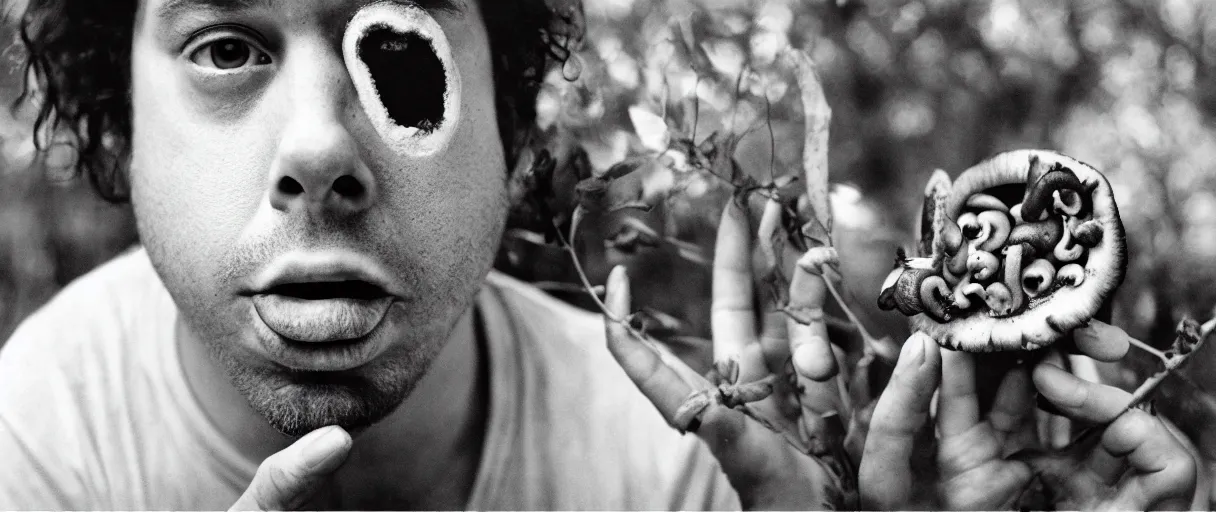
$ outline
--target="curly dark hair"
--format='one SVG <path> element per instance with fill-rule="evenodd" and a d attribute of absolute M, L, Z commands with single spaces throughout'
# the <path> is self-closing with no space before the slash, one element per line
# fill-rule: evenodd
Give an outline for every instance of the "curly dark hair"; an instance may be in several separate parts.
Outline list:
<path fill-rule="evenodd" d="M 30 100 L 35 89 L 41 94 L 35 121 L 35 146 L 43 152 L 56 132 L 64 133 L 77 156 L 73 170 L 85 177 L 106 201 L 121 203 L 130 199 L 123 169 L 129 158 L 131 129 L 130 60 L 137 0 L 30 0 L 20 20 L 19 37 L 25 48 L 23 68 L 27 80 L 15 108 Z M 583 39 L 582 0 L 478 0 L 486 23 L 491 49 L 499 125 L 508 170 L 513 167 L 521 149 L 526 147 L 535 130 L 536 100 L 546 73 L 553 65 L 562 65 Z"/>

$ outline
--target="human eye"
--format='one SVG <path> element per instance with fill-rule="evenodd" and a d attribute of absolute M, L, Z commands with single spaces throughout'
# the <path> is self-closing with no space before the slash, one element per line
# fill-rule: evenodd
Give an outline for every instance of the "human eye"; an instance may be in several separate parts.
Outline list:
<path fill-rule="evenodd" d="M 237 72 L 250 68 L 272 64 L 271 56 L 254 37 L 231 28 L 222 28 L 199 36 L 194 43 L 189 46 L 188 58 L 195 65 L 214 72 Z"/>

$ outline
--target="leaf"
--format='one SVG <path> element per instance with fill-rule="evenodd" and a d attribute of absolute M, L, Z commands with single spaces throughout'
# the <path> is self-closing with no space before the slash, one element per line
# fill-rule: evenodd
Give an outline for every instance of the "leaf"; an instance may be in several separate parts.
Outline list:
<path fill-rule="evenodd" d="M 657 232 L 638 219 L 631 217 L 626 217 L 617 231 L 605 240 L 605 247 L 618 250 L 632 255 L 641 247 L 657 248 L 661 243 L 662 239 Z"/>
<path fill-rule="evenodd" d="M 700 46 L 696 43 L 692 28 L 692 17 L 680 17 L 670 23 L 671 28 L 675 41 L 673 41 L 680 52 L 687 60 L 689 66 L 699 77 L 708 77 L 713 76 L 713 69 L 709 57 Z"/>
<path fill-rule="evenodd" d="M 759 248 L 765 258 L 766 272 L 773 272 L 775 268 L 779 268 L 781 264 L 778 254 L 782 250 L 784 237 L 781 229 L 782 205 L 775 199 L 770 198 L 766 203 L 759 225 L 757 237 Z"/>
<path fill-rule="evenodd" d="M 828 156 L 831 109 L 827 103 L 816 69 L 816 65 L 806 52 L 800 50 L 792 52 L 795 63 L 797 81 L 801 94 L 801 100 L 804 111 L 804 123 L 805 137 L 803 153 L 803 166 L 806 179 L 807 192 L 814 214 L 829 235 L 829 243 L 833 224 L 831 213 L 828 183 L 829 167 Z"/>
<path fill-rule="evenodd" d="M 652 161 L 650 157 L 637 156 L 625 160 L 613 165 L 606 171 L 602 173 L 601 178 L 610 181 L 630 174 Z"/>
<path fill-rule="evenodd" d="M 607 195 L 609 188 L 609 181 L 596 177 L 591 177 L 578 182 L 575 188 L 578 198 L 579 207 L 592 212 L 603 210 L 604 200 Z"/>
<path fill-rule="evenodd" d="M 632 106 L 628 111 L 636 133 L 644 147 L 655 152 L 662 152 L 668 148 L 670 140 L 667 124 L 662 117 L 641 106 Z"/>

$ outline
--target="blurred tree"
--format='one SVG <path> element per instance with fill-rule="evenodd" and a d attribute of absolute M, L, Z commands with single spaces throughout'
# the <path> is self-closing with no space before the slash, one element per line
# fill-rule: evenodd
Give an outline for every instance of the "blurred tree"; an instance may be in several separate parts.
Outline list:
<path fill-rule="evenodd" d="M 789 48 L 804 49 L 814 57 L 832 109 L 831 174 L 837 239 L 849 299 L 870 330 L 899 337 L 907 332 L 903 318 L 877 311 L 873 300 L 896 247 L 910 242 L 924 182 L 936 167 L 955 174 L 996 152 L 1021 147 L 1054 148 L 1091 163 L 1111 177 L 1131 243 L 1131 271 L 1115 302 L 1116 322 L 1142 338 L 1168 344 L 1174 324 L 1184 313 L 1206 318 L 1216 299 L 1216 174 L 1211 167 L 1216 158 L 1216 5 L 1203 0 L 894 0 L 890 1 L 696 0 L 586 0 L 587 39 L 577 60 L 550 76 L 539 103 L 542 144 L 558 157 L 557 173 L 600 172 L 631 155 L 652 153 L 674 133 L 700 144 L 714 132 L 743 134 L 735 154 L 744 173 L 762 184 L 800 169 L 802 114 L 784 56 Z M 96 201 L 85 184 L 64 175 L 73 155 L 62 147 L 36 159 L 32 149 L 28 107 L 0 113 L 0 339 L 59 288 L 136 241 L 131 212 Z M 630 264 L 638 304 L 671 314 L 681 335 L 707 336 L 709 271 L 703 260 L 711 254 L 717 220 L 728 189 L 722 179 L 682 170 L 679 160 L 649 164 L 628 177 L 644 197 L 660 199 L 651 211 L 591 216 L 577 245 L 594 281 L 603 279 L 613 264 Z M 499 268 L 541 284 L 563 298 L 587 305 L 565 255 L 516 230 L 505 242 Z M 613 242 L 631 215 L 671 242 L 637 248 Z M 11 103 L 21 89 L 22 77 L 14 64 L 0 72 L 0 100 Z M 16 41 L 10 24 L 0 28 L 0 41 Z M 16 64 L 21 49 L 15 42 L 3 53 Z M 1216 389 L 1215 377 L 1195 376 L 1207 389 Z"/>

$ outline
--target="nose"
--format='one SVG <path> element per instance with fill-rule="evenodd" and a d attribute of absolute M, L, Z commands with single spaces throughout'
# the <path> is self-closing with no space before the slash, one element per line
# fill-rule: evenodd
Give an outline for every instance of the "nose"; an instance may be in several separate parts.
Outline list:
<path fill-rule="evenodd" d="M 347 216 L 367 210 L 374 204 L 378 192 L 376 178 L 361 157 L 358 144 L 342 120 L 345 107 L 354 93 L 344 68 L 339 60 L 332 66 L 325 66 L 323 58 L 310 62 L 310 67 L 325 68 L 298 72 L 300 80 L 293 80 L 291 99 L 287 105 L 291 114 L 288 119 L 271 166 L 267 187 L 271 206 L 278 211 L 307 213 L 316 216 Z"/>

